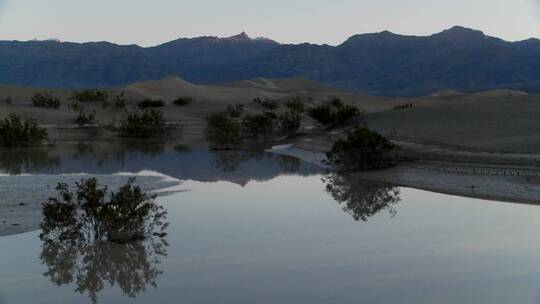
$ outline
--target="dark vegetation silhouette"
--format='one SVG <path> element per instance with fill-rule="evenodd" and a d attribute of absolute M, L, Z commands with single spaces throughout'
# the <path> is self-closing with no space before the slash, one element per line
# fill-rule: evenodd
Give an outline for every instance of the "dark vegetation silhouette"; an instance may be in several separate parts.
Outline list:
<path fill-rule="evenodd" d="M 160 99 L 144 99 L 144 100 L 138 103 L 138 107 L 141 109 L 155 108 L 164 107 L 166 102 Z"/>
<path fill-rule="evenodd" d="M 10 96 L 2 97 L 0 95 L 0 103 L 2 103 L 6 105 L 11 105 L 13 100 L 14 99 Z"/>
<path fill-rule="evenodd" d="M 362 180 L 348 175 L 340 174 L 331 174 L 323 179 L 327 192 L 342 206 L 343 210 L 351 215 L 355 221 L 368 221 L 368 219 L 386 210 L 391 216 L 395 216 L 396 213 L 393 207 L 401 201 L 399 188 L 387 184 Z"/>
<path fill-rule="evenodd" d="M 174 105 L 181 106 L 186 106 L 194 102 L 192 97 L 177 97 L 173 102 Z"/>
<path fill-rule="evenodd" d="M 24 147 L 40 145 L 44 141 L 48 139 L 47 131 L 39 126 L 35 120 L 29 119 L 24 120 L 19 116 L 15 114 L 10 114 L 8 118 L 0 121 L 0 146 L 7 147 Z"/>
<path fill-rule="evenodd" d="M 120 129 L 120 135 L 124 137 L 136 137 L 145 138 L 154 136 L 158 135 L 162 135 L 166 133 L 166 124 L 162 112 L 158 110 L 152 109 L 147 109 L 147 110 L 136 112 L 130 113 L 127 117 L 125 121 L 121 122 Z"/>
<path fill-rule="evenodd" d="M 109 96 L 108 92 L 104 90 L 94 89 L 84 89 L 86 90 L 77 91 L 77 90 L 72 92 L 72 95 L 70 99 L 73 100 L 81 102 L 107 102 L 109 98 Z"/>
<path fill-rule="evenodd" d="M 41 224 L 42 253 L 39 257 L 48 270 L 43 274 L 58 286 L 75 284 L 77 292 L 88 295 L 93 304 L 98 302 L 98 293 L 105 288 L 105 282 L 112 286 L 117 286 L 128 296 L 133 298 L 146 289 L 148 285 L 156 287 L 157 278 L 163 273 L 158 268 L 162 258 L 166 257 L 167 242 L 164 238 L 168 224 L 164 222 L 166 218 L 166 211 L 154 201 L 154 197 L 146 194 L 131 179 L 115 193 L 110 193 L 106 187 L 100 188 L 96 179 L 92 178 L 75 183 L 75 192 L 71 192 L 68 185 L 60 183 L 57 187 L 58 197 L 53 197 L 43 204 L 43 212 L 44 218 Z"/>
<path fill-rule="evenodd" d="M 96 122 L 96 111 L 94 110 L 91 112 L 87 113 L 84 108 L 85 107 L 81 107 L 80 106 L 78 115 L 75 120 L 75 123 L 80 126 L 88 125 L 97 123 Z"/>
<path fill-rule="evenodd" d="M 308 115 L 314 119 L 319 123 L 329 128 L 333 127 L 344 126 L 348 124 L 354 123 L 358 123 L 360 119 L 364 112 L 360 110 L 357 107 L 343 103 L 340 98 L 334 97 L 326 102 L 318 106 L 308 109 Z"/>
<path fill-rule="evenodd" d="M 31 98 L 33 106 L 38 107 L 46 108 L 57 109 L 60 107 L 61 102 L 60 98 L 59 98 L 48 93 L 39 93 L 39 92 L 34 94 Z"/>
<path fill-rule="evenodd" d="M 379 133 L 371 130 L 365 126 L 360 127 L 356 127 L 350 131 L 348 135 L 345 139 L 341 139 L 336 142 L 330 152 L 327 153 L 328 162 L 336 172 L 345 172 L 364 171 L 387 168 L 393 165 L 393 152 L 396 148 L 392 143 Z"/>
<path fill-rule="evenodd" d="M 24 173 L 37 171 L 42 172 L 52 171 L 61 165 L 61 160 L 59 156 L 51 153 L 53 149 L 49 147 L 33 147 L 31 148 L 0 148 L 0 171 L 7 174 L 16 175 Z"/>

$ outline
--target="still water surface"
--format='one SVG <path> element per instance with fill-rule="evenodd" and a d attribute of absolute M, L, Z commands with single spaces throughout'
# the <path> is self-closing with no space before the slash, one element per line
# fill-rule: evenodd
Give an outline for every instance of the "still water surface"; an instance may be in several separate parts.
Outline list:
<path fill-rule="evenodd" d="M 170 225 L 165 245 L 148 242 L 125 245 L 107 245 L 81 248 L 58 244 L 42 244 L 37 231 L 0 238 L 0 303 L 345 303 L 540 303 L 540 207 L 457 197 L 328 175 L 315 167 L 297 160 L 264 153 L 251 153 L 239 155 L 221 155 L 202 149 L 181 149 L 177 147 L 152 152 L 131 149 L 122 157 L 103 157 L 98 151 L 74 156 L 73 150 L 49 151 L 55 164 L 37 165 L 35 161 L 12 162 L 8 169 L 4 161 L 0 166 L 5 173 L 25 173 L 31 175 L 3 176 L 10 179 L 38 175 L 54 184 L 65 174 L 81 173 L 113 176 L 120 172 L 155 172 L 168 182 L 175 181 L 158 200 L 168 209 Z"/>

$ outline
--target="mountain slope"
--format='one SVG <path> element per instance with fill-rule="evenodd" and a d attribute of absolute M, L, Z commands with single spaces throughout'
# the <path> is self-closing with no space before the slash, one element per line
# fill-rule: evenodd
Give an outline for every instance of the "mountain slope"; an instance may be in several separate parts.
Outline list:
<path fill-rule="evenodd" d="M 306 44 L 286 45 L 267 39 L 251 39 L 244 33 L 229 38 L 203 37 L 188 39 L 183 38 L 150 48 L 143 48 L 136 46 L 122 46 L 103 42 L 82 44 L 47 41 L 16 42 L 7 40 L 0 43 L 0 83 L 69 88 L 76 87 L 114 86 L 145 80 L 158 79 L 174 74 L 194 83 L 203 84 L 257 78 L 281 78 L 304 77 L 344 89 L 382 95 L 425 95 L 442 90 L 475 91 L 500 88 L 519 89 L 531 92 L 540 92 L 540 40 L 533 39 L 517 42 L 508 42 L 497 38 L 486 36 L 482 32 L 461 27 L 454 28 L 429 36 L 405 36 L 386 32 L 356 35 L 337 46 Z"/>

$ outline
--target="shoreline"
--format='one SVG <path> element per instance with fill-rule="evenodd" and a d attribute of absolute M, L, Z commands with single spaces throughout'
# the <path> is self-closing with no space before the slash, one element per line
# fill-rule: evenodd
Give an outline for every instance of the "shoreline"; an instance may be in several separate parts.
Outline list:
<path fill-rule="evenodd" d="M 511 154 L 505 154 L 506 158 L 500 158 L 497 163 L 452 161 L 444 160 L 415 160 L 399 163 L 392 168 L 381 170 L 351 173 L 355 177 L 376 182 L 387 183 L 392 185 L 445 194 L 511 203 L 540 204 L 540 167 L 533 165 L 514 164 L 516 162 L 504 162 L 508 159 L 515 160 Z M 326 159 L 325 152 L 302 148 L 294 144 L 273 147 L 267 151 L 273 153 L 292 156 L 327 169 L 327 165 L 322 162 Z M 540 155 L 530 155 L 531 157 L 540 158 Z"/>

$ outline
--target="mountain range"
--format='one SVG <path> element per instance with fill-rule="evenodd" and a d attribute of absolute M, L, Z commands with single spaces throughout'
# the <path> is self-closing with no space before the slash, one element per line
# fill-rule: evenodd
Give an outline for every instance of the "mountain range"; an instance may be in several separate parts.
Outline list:
<path fill-rule="evenodd" d="M 524 90 L 533 93 L 540 92 L 540 40 L 534 39 L 512 42 L 489 36 L 479 31 L 462 27 L 455 27 L 429 36 L 414 36 L 400 35 L 389 32 L 355 35 L 338 46 L 308 44 L 282 44 L 266 38 L 251 39 L 246 33 L 227 38 L 209 37 L 183 38 L 152 47 L 145 48 L 135 45 L 119 45 L 107 42 L 74 43 L 54 41 L 0 41 L 0 83 L 56 88 L 107 87 L 124 85 L 137 81 L 159 79 L 173 74 L 198 84 L 218 83 L 259 77 L 274 78 L 304 77 L 346 90 L 382 95 L 405 96 L 426 95 L 436 91 L 449 89 L 468 92 L 500 88 Z"/>

